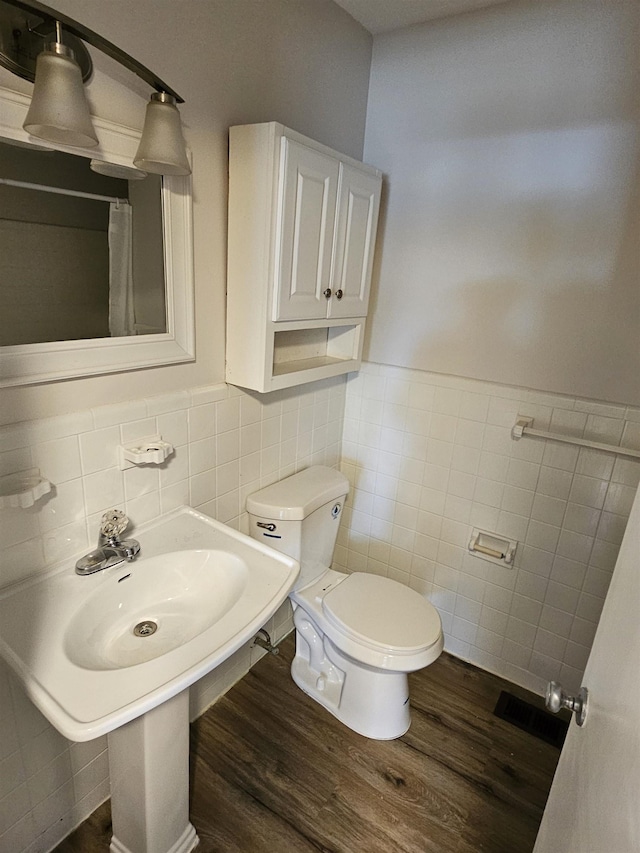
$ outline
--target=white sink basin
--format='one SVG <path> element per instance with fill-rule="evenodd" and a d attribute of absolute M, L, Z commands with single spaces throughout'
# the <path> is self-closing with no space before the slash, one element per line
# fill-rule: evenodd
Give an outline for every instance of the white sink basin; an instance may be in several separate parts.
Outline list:
<path fill-rule="evenodd" d="M 171 698 L 210 671 L 250 639 L 284 601 L 298 573 L 297 562 L 189 508 L 184 507 L 134 531 L 142 547 L 138 559 L 82 578 L 74 573 L 75 556 L 71 556 L 64 567 L 10 589 L 0 596 L 0 650 L 19 676 L 33 701 L 58 730 L 73 741 L 85 741 L 109 732 Z M 141 637 L 133 633 L 139 623 L 155 623 L 142 625 Z"/>
<path fill-rule="evenodd" d="M 207 549 L 180 551 L 140 560 L 133 565 L 122 567 L 84 601 L 70 620 L 64 639 L 64 649 L 69 660 L 81 667 L 94 670 L 116 669 L 141 664 L 180 647 L 219 621 L 240 599 L 247 587 L 249 571 L 245 562 L 235 555 L 224 551 Z"/>

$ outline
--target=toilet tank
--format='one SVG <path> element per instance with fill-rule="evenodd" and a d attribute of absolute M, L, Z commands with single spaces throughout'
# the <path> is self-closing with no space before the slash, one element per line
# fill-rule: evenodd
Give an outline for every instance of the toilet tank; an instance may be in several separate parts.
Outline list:
<path fill-rule="evenodd" d="M 349 483 L 346 477 L 336 470 L 322 466 L 313 466 L 252 494 L 247 497 L 247 509 L 250 519 L 250 536 L 300 561 L 301 571 L 294 588 L 307 586 L 324 573 L 331 564 L 344 502 L 349 490 Z"/>

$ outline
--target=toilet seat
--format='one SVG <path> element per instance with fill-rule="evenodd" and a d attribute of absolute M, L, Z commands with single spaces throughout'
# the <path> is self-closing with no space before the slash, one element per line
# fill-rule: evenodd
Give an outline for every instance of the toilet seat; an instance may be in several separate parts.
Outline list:
<path fill-rule="evenodd" d="M 323 599 L 323 610 L 328 619 L 346 634 L 377 649 L 382 649 L 398 654 L 413 654 L 436 642 L 442 630 L 440 618 L 435 608 L 427 600 L 410 588 L 388 578 L 364 573 L 354 573 L 329 591 Z"/>
<path fill-rule="evenodd" d="M 364 573 L 345 575 L 329 570 L 320 580 L 305 589 L 293 593 L 291 598 L 298 603 L 318 622 L 318 626 L 339 649 L 356 660 L 376 668 L 401 672 L 411 672 L 428 665 L 438 658 L 443 648 L 443 637 L 440 617 L 435 607 L 417 592 L 391 579 Z"/>

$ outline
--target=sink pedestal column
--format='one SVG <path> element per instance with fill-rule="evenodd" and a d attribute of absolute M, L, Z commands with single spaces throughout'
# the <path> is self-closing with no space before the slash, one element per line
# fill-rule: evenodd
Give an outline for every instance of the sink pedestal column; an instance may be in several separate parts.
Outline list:
<path fill-rule="evenodd" d="M 108 736 L 113 834 L 110 849 L 111 853 L 190 853 L 198 843 L 196 832 L 189 820 L 189 690 L 187 689 L 143 715 L 111 732 Z"/>

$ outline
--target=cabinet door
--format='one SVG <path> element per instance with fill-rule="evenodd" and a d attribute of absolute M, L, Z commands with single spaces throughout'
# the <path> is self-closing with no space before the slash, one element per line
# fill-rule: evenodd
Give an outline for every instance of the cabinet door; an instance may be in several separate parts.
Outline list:
<path fill-rule="evenodd" d="M 331 288 L 333 292 L 329 308 L 329 318 L 361 317 L 366 315 L 368 304 L 381 189 L 381 177 L 360 171 L 351 165 L 342 164 L 340 174 L 334 265 Z"/>
<path fill-rule="evenodd" d="M 330 286 L 332 253 L 339 169 L 339 162 L 331 157 L 286 138 L 282 142 L 279 216 L 278 225 L 274 294 L 274 320 L 300 320 L 325 318 L 327 314 L 327 299 L 323 293 Z"/>

